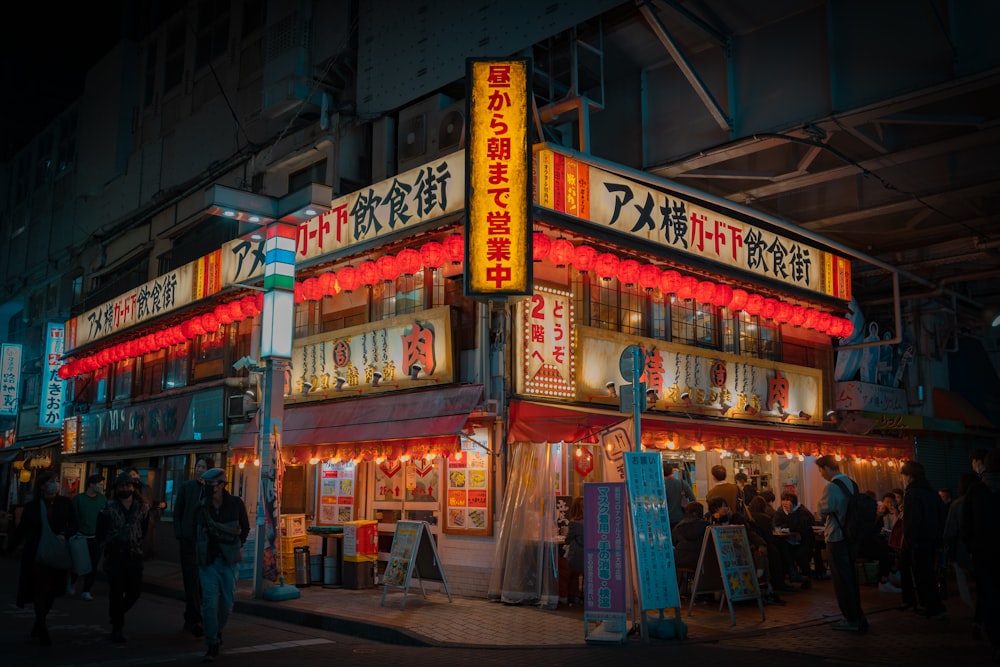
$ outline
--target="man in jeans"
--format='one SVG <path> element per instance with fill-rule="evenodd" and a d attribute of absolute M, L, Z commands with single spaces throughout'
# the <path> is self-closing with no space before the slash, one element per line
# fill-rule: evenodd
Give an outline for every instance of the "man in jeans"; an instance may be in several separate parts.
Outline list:
<path fill-rule="evenodd" d="M 825 455 L 815 459 L 821 475 L 828 483 L 824 489 L 818 507 L 819 514 L 824 518 L 825 524 L 824 532 L 829 561 L 829 566 L 839 607 L 844 617 L 844 621 L 833 626 L 838 631 L 860 632 L 868 629 L 868 623 L 861 606 L 860 591 L 855 570 L 856 546 L 846 541 L 841 526 L 846 518 L 849 497 L 831 481 L 840 477 L 847 488 L 857 490 L 853 481 L 839 470 L 839 465 L 834 455 Z"/>
<path fill-rule="evenodd" d="M 107 504 L 107 500 L 103 488 L 104 480 L 102 474 L 92 474 L 86 479 L 86 492 L 75 495 L 72 502 L 75 516 L 77 520 L 79 532 L 87 537 L 87 543 L 91 564 L 91 571 L 84 576 L 83 590 L 80 599 L 88 601 L 93 599 L 91 592 L 95 580 L 102 549 L 100 544 L 96 538 L 98 516 Z M 71 586 L 75 585 L 77 576 L 73 574 Z"/>
<path fill-rule="evenodd" d="M 184 622 L 184 631 L 190 632 L 196 637 L 201 637 L 203 633 L 201 610 L 202 601 L 195 547 L 196 541 L 195 524 L 196 514 L 205 488 L 200 478 L 208 470 L 214 467 L 214 460 L 207 456 L 200 456 L 196 462 L 193 478 L 180 484 L 174 503 L 174 534 L 179 543 L 179 551 L 185 599 Z"/>

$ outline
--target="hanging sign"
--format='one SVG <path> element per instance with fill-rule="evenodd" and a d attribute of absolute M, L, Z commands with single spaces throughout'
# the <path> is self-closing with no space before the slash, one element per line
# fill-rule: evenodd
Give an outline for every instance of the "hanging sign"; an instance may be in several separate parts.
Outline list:
<path fill-rule="evenodd" d="M 60 323 L 49 323 L 47 327 L 45 355 L 43 362 L 43 387 L 38 424 L 39 428 L 50 429 L 63 429 L 63 410 L 66 392 L 66 382 L 58 377 L 58 372 L 63 363 L 61 359 L 65 349 L 65 325 Z"/>
<path fill-rule="evenodd" d="M 22 348 L 21 344 L 10 344 L 4 343 L 0 355 L 0 416 L 15 416 L 18 412 L 18 391 L 20 384 Z"/>

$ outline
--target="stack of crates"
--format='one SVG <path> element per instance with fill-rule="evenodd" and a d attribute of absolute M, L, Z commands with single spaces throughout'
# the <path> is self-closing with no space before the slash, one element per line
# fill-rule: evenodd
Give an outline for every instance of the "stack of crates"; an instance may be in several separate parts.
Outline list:
<path fill-rule="evenodd" d="M 279 519 L 280 533 L 280 550 L 279 575 L 284 578 L 285 583 L 289 585 L 296 585 L 294 551 L 296 547 L 308 547 L 308 537 L 306 533 L 305 515 L 290 514 L 288 515 L 280 515 Z"/>
<path fill-rule="evenodd" d="M 356 589 L 370 588 L 374 586 L 374 570 L 376 566 L 378 547 L 377 521 L 371 520 L 358 520 L 344 523 L 343 554 L 343 584 L 345 588 Z"/>

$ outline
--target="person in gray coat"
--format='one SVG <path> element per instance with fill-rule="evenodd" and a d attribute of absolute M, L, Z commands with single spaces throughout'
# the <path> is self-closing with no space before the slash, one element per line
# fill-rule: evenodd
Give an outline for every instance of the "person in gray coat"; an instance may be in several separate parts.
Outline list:
<path fill-rule="evenodd" d="M 196 512 L 203 495 L 204 486 L 200 478 L 208 470 L 214 467 L 214 460 L 207 456 L 201 456 L 196 461 L 193 478 L 184 482 L 179 486 L 174 505 L 174 534 L 179 543 L 179 550 L 185 599 L 184 620 L 183 631 L 190 632 L 196 637 L 204 635 L 201 614 L 201 591 L 195 549 L 196 538 L 195 527 Z"/>

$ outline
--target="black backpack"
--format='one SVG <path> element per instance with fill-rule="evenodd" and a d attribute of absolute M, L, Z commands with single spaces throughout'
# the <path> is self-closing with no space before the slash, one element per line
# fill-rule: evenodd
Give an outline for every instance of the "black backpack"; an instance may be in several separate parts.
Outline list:
<path fill-rule="evenodd" d="M 878 510 L 877 501 L 869 495 L 860 491 L 860 487 L 851 479 L 856 491 L 852 493 L 841 479 L 832 480 L 848 498 L 846 516 L 842 518 L 834 514 L 840 526 L 848 543 L 861 546 L 867 544 L 880 532 L 881 526 L 878 516 Z"/>

